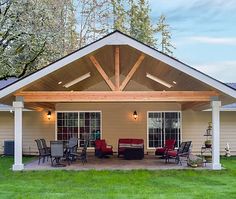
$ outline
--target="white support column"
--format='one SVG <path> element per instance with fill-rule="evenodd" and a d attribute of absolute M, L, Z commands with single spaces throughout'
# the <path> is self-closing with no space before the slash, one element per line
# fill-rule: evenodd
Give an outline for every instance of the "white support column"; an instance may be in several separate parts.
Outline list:
<path fill-rule="evenodd" d="M 221 170 L 220 157 L 220 113 L 221 101 L 213 101 L 211 102 L 212 110 L 212 169 L 215 170 Z"/>
<path fill-rule="evenodd" d="M 12 168 L 15 171 L 19 171 L 24 169 L 24 166 L 22 162 L 22 110 L 24 106 L 24 103 L 21 101 L 15 101 L 13 102 L 14 112 L 14 133 L 15 137 L 14 142 L 14 164 Z"/>

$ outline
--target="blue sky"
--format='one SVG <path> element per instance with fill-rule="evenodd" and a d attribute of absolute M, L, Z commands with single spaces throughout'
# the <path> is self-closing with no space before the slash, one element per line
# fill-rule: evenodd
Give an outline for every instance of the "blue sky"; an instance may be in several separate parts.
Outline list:
<path fill-rule="evenodd" d="M 164 14 L 167 18 L 167 22 L 172 28 L 173 42 L 177 49 L 173 52 L 176 58 L 197 69 L 208 74 L 213 77 L 224 82 L 236 82 L 236 0 L 149 0 L 153 22 L 157 22 L 160 14 Z"/>

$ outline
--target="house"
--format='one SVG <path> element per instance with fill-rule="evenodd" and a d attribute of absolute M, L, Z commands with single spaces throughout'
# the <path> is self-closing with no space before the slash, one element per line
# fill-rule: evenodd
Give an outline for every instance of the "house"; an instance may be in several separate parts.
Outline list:
<path fill-rule="evenodd" d="M 232 151 L 236 152 L 236 111 L 220 111 L 221 105 L 236 103 L 236 89 L 225 84 L 203 73 L 128 36 L 116 30 L 107 36 L 68 55 L 36 72 L 14 82 L 8 85 L 0 90 L 0 103 L 14 107 L 14 115 L 8 111 L 0 111 L 0 143 L 2 144 L 4 140 L 15 139 L 15 150 L 13 170 L 21 170 L 25 168 L 22 162 L 22 153 L 32 153 L 36 151 L 35 139 L 43 137 L 47 140 L 66 140 L 73 136 L 79 137 L 82 146 L 84 133 L 89 133 L 91 137 L 89 147 L 93 149 L 95 134 L 106 139 L 108 143 L 112 144 L 116 150 L 118 138 L 141 138 L 145 140 L 145 152 L 152 151 L 158 146 L 162 146 L 166 138 L 175 138 L 178 146 L 182 140 L 191 140 L 193 144 L 193 152 L 199 153 L 205 139 L 204 135 L 209 122 L 212 121 L 212 139 L 213 143 L 212 156 L 212 169 L 221 169 L 219 154 L 224 152 L 224 148 L 227 142 L 231 143 Z M 137 118 L 133 118 L 135 111 Z"/>

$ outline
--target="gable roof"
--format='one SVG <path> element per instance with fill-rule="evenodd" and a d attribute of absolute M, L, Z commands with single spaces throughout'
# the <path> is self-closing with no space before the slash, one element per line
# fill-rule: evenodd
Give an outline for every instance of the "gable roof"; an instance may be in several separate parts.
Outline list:
<path fill-rule="evenodd" d="M 0 90 L 4 88 L 18 80 L 17 78 L 10 78 L 6 80 L 0 80 Z"/>
<path fill-rule="evenodd" d="M 37 71 L 5 87 L 0 90 L 0 99 L 33 82 L 47 75 L 80 58 L 90 53 L 94 52 L 94 51 L 107 45 L 128 45 L 148 55 L 165 63 L 178 70 L 183 72 L 196 79 L 236 99 L 236 89 L 233 88 L 205 74 L 172 57 L 169 56 L 149 46 L 142 43 L 119 31 L 114 31 L 106 36 L 78 50 L 60 59 Z"/>
<path fill-rule="evenodd" d="M 236 89 L 236 83 L 226 83 L 226 85 L 227 85 L 235 89 Z"/>

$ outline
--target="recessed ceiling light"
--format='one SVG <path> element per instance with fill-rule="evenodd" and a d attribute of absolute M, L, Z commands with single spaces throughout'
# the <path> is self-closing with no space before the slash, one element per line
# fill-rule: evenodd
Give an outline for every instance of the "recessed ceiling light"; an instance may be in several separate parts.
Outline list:
<path fill-rule="evenodd" d="M 162 80 L 159 78 L 155 76 L 148 73 L 146 73 L 146 77 L 160 84 L 161 84 L 166 87 L 171 88 L 172 86 L 172 85 L 163 80 Z"/>
<path fill-rule="evenodd" d="M 58 85 L 62 84 L 62 81 L 60 81 L 59 80 Z"/>
<path fill-rule="evenodd" d="M 177 82 L 175 81 L 173 81 L 173 84 L 177 84 Z"/>
<path fill-rule="evenodd" d="M 70 82 L 66 83 L 63 87 L 68 88 L 75 84 L 84 80 L 90 77 L 91 76 L 90 73 L 91 72 L 87 73 L 77 78 Z"/>

